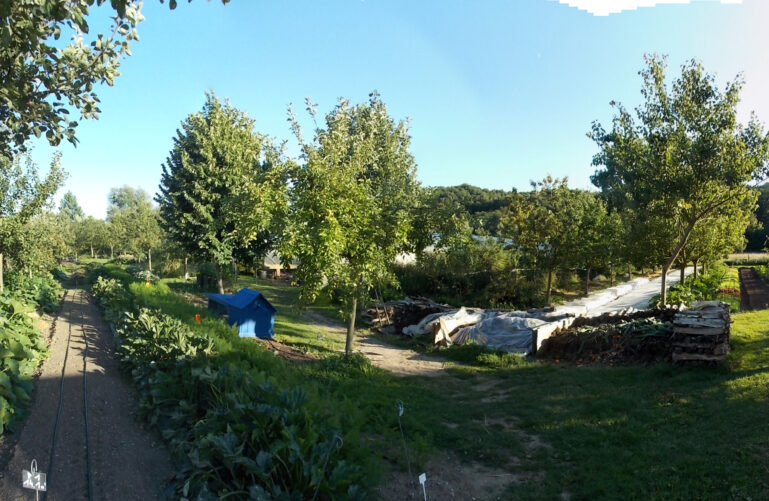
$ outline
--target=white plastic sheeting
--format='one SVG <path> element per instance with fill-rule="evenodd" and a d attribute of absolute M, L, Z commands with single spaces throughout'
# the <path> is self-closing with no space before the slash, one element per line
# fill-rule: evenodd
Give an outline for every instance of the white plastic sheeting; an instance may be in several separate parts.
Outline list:
<path fill-rule="evenodd" d="M 410 336 L 432 335 L 436 344 L 462 344 L 470 340 L 491 348 L 515 353 L 528 354 L 534 352 L 545 338 L 558 328 L 568 327 L 575 317 L 586 315 L 631 292 L 639 286 L 650 282 L 645 278 L 640 278 L 600 291 L 583 298 L 555 307 L 553 311 L 538 310 L 505 312 L 462 307 L 456 310 L 428 315 L 417 324 L 405 327 L 403 333 Z"/>
<path fill-rule="evenodd" d="M 471 326 L 459 328 L 451 337 L 452 343 L 461 344 L 471 341 L 488 346 L 490 348 L 515 353 L 528 354 L 533 351 L 534 330 L 549 322 L 537 318 L 517 316 L 513 314 L 502 313 L 491 316 Z"/>

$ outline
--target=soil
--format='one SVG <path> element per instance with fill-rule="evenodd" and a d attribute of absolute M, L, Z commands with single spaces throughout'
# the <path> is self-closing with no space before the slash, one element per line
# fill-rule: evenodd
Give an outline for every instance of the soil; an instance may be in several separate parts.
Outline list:
<path fill-rule="evenodd" d="M 305 363 L 317 360 L 317 357 L 305 352 L 274 340 L 266 340 L 258 338 L 247 338 L 266 346 L 264 347 L 279 357 L 292 362 L 301 363 Z"/>
<path fill-rule="evenodd" d="M 472 461 L 443 453 L 429 460 L 420 472 L 411 475 L 407 472 L 399 471 L 391 472 L 376 490 L 381 499 L 388 501 L 422 500 L 425 496 L 417 479 L 419 474 L 426 473 L 425 491 L 428 499 L 443 500 L 499 500 L 509 485 L 529 480 L 537 474 L 512 472 L 497 468 L 491 468 Z"/>
<path fill-rule="evenodd" d="M 70 289 L 62 301 L 62 305 L 51 332 L 49 357 L 41 367 L 27 420 L 19 426 L 12 440 L 3 442 L 9 449 L 0 479 L 0 500 L 30 500 L 33 492 L 21 488 L 21 469 L 29 469 L 32 459 L 36 459 L 39 471 L 46 472 L 48 486 L 47 499 L 51 501 L 88 499 L 89 485 L 89 463 L 91 492 L 94 500 L 131 499 L 142 500 L 161 499 L 161 491 L 166 481 L 173 473 L 169 453 L 152 434 L 142 429 L 134 417 L 137 405 L 137 397 L 130 384 L 119 371 L 119 363 L 114 357 L 114 340 L 98 309 L 85 291 Z M 87 432 L 85 424 L 86 412 L 88 421 Z"/>
<path fill-rule="evenodd" d="M 739 276 L 741 303 L 740 306 L 741 311 L 761 310 L 769 308 L 769 286 L 758 274 L 754 268 L 744 268 L 739 268 Z"/>

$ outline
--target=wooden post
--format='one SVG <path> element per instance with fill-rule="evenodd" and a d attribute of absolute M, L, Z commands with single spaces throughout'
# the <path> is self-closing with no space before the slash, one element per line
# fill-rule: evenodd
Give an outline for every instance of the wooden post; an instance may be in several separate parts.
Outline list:
<path fill-rule="evenodd" d="M 188 261 L 188 257 L 185 257 L 184 260 L 184 278 L 185 282 L 189 280 Z"/>
<path fill-rule="evenodd" d="M 148 248 L 148 269 L 151 273 L 152 269 L 152 261 L 151 248 Z"/>

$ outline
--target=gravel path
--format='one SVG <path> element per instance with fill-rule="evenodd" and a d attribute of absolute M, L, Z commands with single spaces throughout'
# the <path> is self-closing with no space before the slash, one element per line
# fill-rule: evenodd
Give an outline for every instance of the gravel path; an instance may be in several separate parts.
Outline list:
<path fill-rule="evenodd" d="M 60 312 L 56 319 L 50 344 L 50 355 L 43 365 L 38 379 L 29 416 L 18 435 L 10 460 L 3 470 L 0 480 L 0 500 L 34 500 L 34 492 L 21 488 L 21 470 L 29 468 L 32 459 L 36 459 L 39 470 L 48 473 L 48 501 L 89 499 L 88 462 L 90 466 L 91 500 L 158 500 L 165 481 L 173 472 L 168 452 L 135 421 L 136 396 L 128 382 L 120 373 L 118 362 L 113 356 L 113 336 L 87 293 L 81 290 L 70 290 L 64 298 Z M 87 376 L 85 391 L 88 400 L 84 406 L 84 368 Z M 88 421 L 88 441 L 85 423 L 86 409 Z M 86 340 L 88 344 L 88 355 L 84 362 Z M 55 429 L 55 444 L 51 455 Z"/>

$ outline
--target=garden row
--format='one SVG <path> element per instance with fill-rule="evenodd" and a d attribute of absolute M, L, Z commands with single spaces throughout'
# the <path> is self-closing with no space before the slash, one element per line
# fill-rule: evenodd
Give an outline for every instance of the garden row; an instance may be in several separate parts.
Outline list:
<path fill-rule="evenodd" d="M 62 288 L 52 276 L 28 277 L 15 274 L 10 276 L 4 289 L 0 294 L 0 435 L 8 428 L 12 429 L 23 413 L 29 402 L 33 386 L 32 378 L 37 368 L 48 353 L 44 339 L 34 324 L 31 314 L 36 311 L 51 313 L 57 310 Z"/>
<path fill-rule="evenodd" d="M 301 388 L 284 388 L 242 358 L 228 356 L 222 346 L 239 342 L 237 334 L 218 319 L 206 317 L 197 330 L 158 310 L 142 307 L 141 289 L 146 288 L 144 283 L 131 282 L 126 273 L 114 268 L 112 274 L 123 279 L 97 277 L 92 289 L 104 311 L 105 318 L 115 326 L 121 363 L 139 390 L 139 415 L 166 440 L 178 464 L 177 473 L 168 488 L 168 496 L 178 499 L 339 499 L 361 499 L 365 496 L 366 471 L 354 457 L 359 453 L 355 440 L 349 440 L 335 411 L 324 408 Z M 261 349 L 265 368 L 276 365 L 272 355 Z"/>

